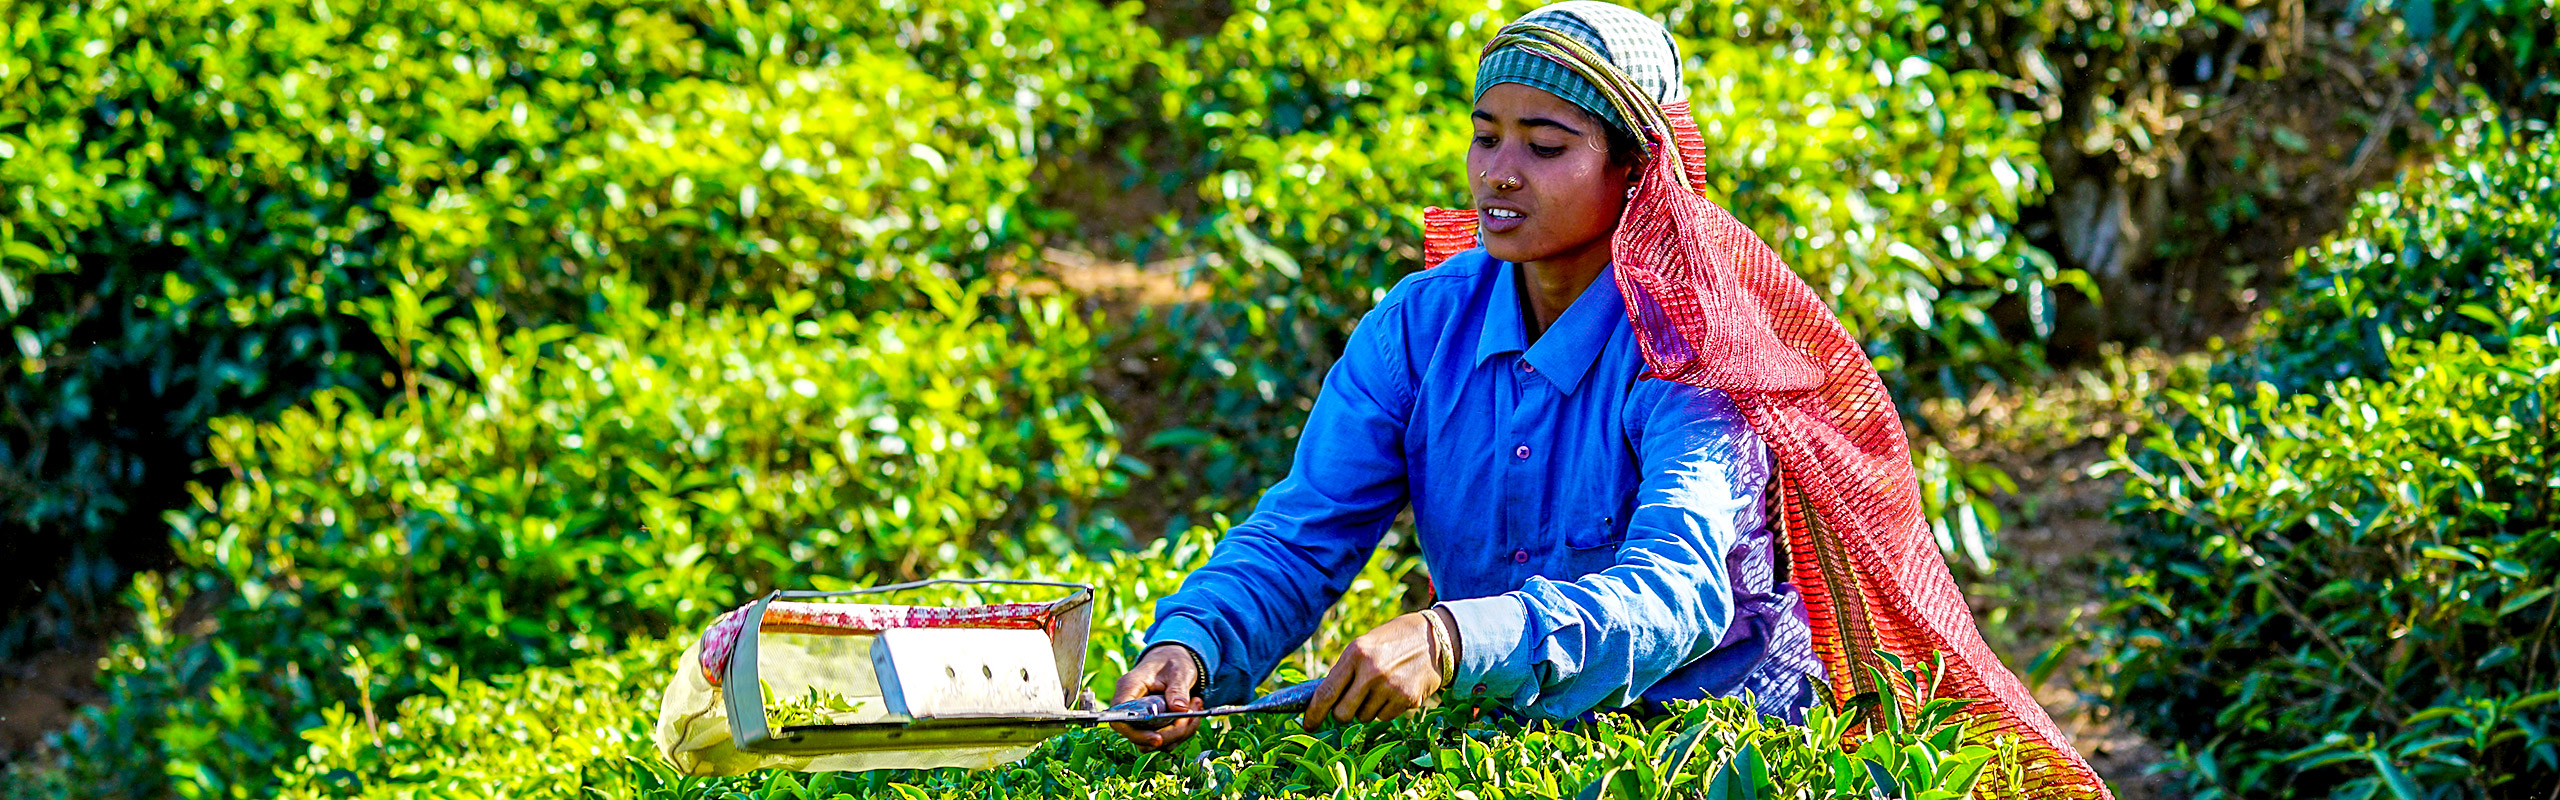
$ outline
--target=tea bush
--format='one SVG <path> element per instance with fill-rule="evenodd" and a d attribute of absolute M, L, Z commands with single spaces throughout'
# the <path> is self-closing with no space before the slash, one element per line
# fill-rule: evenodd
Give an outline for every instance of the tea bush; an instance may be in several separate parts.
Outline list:
<path fill-rule="evenodd" d="M 212 636 L 159 634 L 111 661 L 105 679 L 120 698 L 72 738 L 96 781 L 147 796 L 158 771 L 133 767 L 166 756 L 168 775 L 187 796 L 256 796 L 278 751 L 330 701 L 411 695 L 440 673 L 501 674 L 620 647 L 750 595 L 817 573 L 885 580 L 922 575 L 985 551 L 991 537 L 1016 554 L 1063 553 L 1122 541 L 1123 531 L 1073 512 L 1124 487 L 1110 423 L 1082 388 L 1092 333 L 1058 301 L 1024 301 L 1004 318 L 979 315 L 980 296 L 956 284 L 917 279 L 936 304 L 929 312 L 816 313 L 804 292 L 763 313 L 657 312 L 640 293 L 606 283 L 592 333 L 561 326 L 507 330 L 489 301 L 431 337 L 386 313 L 383 338 L 405 342 L 421 363 L 404 400 L 375 413 L 333 389 L 270 422 L 216 420 L 212 463 L 235 479 L 196 490 L 198 505 L 175 517 L 182 567 L 140 605 L 145 620 L 174 618 L 178 603 L 201 609 Z"/>
<path fill-rule="evenodd" d="M 2218 379 L 2267 382 L 2287 393 L 2312 390 L 2324 382 L 2356 377 L 2373 380 L 2391 376 L 2390 351 L 2402 341 L 2458 334 L 2498 350 L 2513 334 L 2511 320 L 2497 313 L 2501 294 L 2516 295 L 2511 282 L 2547 272 L 2560 258 L 2560 169 L 2549 136 L 2529 137 L 2485 118 L 2472 118 L 2447 129 L 2446 136 L 2469 146 L 2454 158 L 2408 177 L 2398 190 L 2372 193 L 2358 205 L 2342 233 L 2296 256 L 2293 277 L 2297 286 L 2269 311 L 2255 336 L 2264 343 L 2216 370 Z"/>
<path fill-rule="evenodd" d="M 2477 120 L 2451 133 L 2465 150 L 2364 201 L 2349 228 L 2302 260 L 2306 292 L 2288 299 L 2259 328 L 2255 347 L 2224 366 L 2229 380 L 2202 392 L 2169 392 L 2174 421 L 2153 424 L 2115 463 L 2131 476 L 2120 515 L 2137 534 L 2097 641 L 2108 703 L 2136 729 L 2176 745 L 2199 796 L 2540 798 L 2560 779 L 2560 598 L 2549 577 L 2560 572 L 2560 293 L 2554 286 L 2560 140 L 2516 141 Z"/>
<path fill-rule="evenodd" d="M 402 702 L 396 717 L 335 705 L 302 737 L 308 748 L 281 777 L 284 798 L 414 798 L 467 796 L 681 798 L 734 797 L 1004 797 L 1205 795 L 1227 797 L 1315 796 L 1564 797 L 1595 786 L 1607 797 L 1653 797 L 1707 791 L 1740 792 L 1732 796 L 1865 798 L 1878 787 L 1907 790 L 1912 797 L 1961 797 L 1976 783 L 2014 769 L 2001 751 L 1983 745 L 1959 745 L 1945 715 L 1957 704 L 1944 700 L 1906 718 L 1853 750 L 1839 745 L 1850 719 L 1818 708 L 1807 727 L 1772 726 L 1738 701 L 1714 701 L 1642 721 L 1611 714 L 1568 727 L 1523 724 L 1475 706 L 1436 709 L 1386 723 L 1364 723 L 1301 734 L 1290 717 L 1238 718 L 1213 724 L 1172 752 L 1144 755 L 1104 728 L 1073 732 L 1047 742 L 1024 761 L 989 771 L 936 770 L 804 775 L 772 770 L 721 780 L 671 775 L 648 743 L 655 697 L 683 641 L 641 643 L 624 653 L 484 680 L 436 679 L 428 692 Z M 984 565 L 954 574 L 1094 582 L 1099 597 L 1090 664 L 1125 664 L 1141 643 L 1147 597 L 1169 591 L 1206 558 L 1211 531 L 1197 529 L 1135 552 L 1034 567 Z M 1394 562 L 1376 558 L 1319 636 L 1353 636 L 1403 607 Z M 1117 669 L 1088 669 L 1093 688 L 1104 691 Z M 1275 683 L 1301 679 L 1301 669 L 1284 666 Z M 1928 685 L 1916 664 L 1911 686 Z"/>
<path fill-rule="evenodd" d="M 272 762 L 281 768 L 278 788 L 286 797 L 577 796 L 581 785 L 623 786 L 622 793 L 640 791 L 627 781 L 651 774 L 648 768 L 625 769 L 625 757 L 657 763 L 649 739 L 659 692 L 677 667 L 675 657 L 714 616 L 751 596 L 704 591 L 680 618 L 669 641 L 633 636 L 618 653 L 482 679 L 460 680 L 454 667 L 430 676 L 395 709 L 369 692 L 328 701 L 294 746 L 282 746 Z M 1215 533 L 1195 528 L 1139 549 L 1092 556 L 982 563 L 946 568 L 943 576 L 1077 582 L 1093 586 L 1096 610 L 1088 640 L 1086 689 L 1106 698 L 1142 647 L 1154 600 L 1177 589 L 1183 577 L 1206 562 Z M 1404 576 L 1419 559 L 1382 553 L 1350 585 L 1346 601 L 1334 610 L 1289 669 L 1302 673 L 1346 642 L 1406 609 Z M 881 580 L 815 565 L 778 577 L 772 588 L 850 589 Z M 903 595 L 897 602 L 971 603 L 1015 599 L 1000 588 Z"/>
<path fill-rule="evenodd" d="M 66 559 L 84 566 L 52 603 L 103 603 L 120 580 L 106 552 L 150 553 L 167 534 L 159 515 L 186 502 L 185 484 L 222 478 L 195 470 L 216 417 L 271 417 L 320 390 L 343 387 L 371 406 L 404 356 L 340 306 L 440 270 L 439 297 L 496 300 L 510 325 L 581 324 L 603 280 L 644 288 L 657 304 L 765 306 L 804 290 L 823 311 L 927 307 L 906 279 L 918 272 L 968 279 L 1035 254 L 1034 233 L 1066 224 L 1028 199 L 1035 161 L 1070 154 L 1144 99 L 1129 89 L 1156 41 L 1133 7 L 1089 2 L 638 4 L 559 0 L 490 3 L 111 0 L 11 5 L 0 11 L 0 121 L 0 328 L 8 329 L 16 368 L 0 378 L 0 490 L 8 539 L 32 543 L 24 578 L 45 579 Z M 25 580 L 7 580 L 0 657 L 17 651 L 31 634 L 17 608 Z"/>
<path fill-rule="evenodd" d="M 593 795 L 648 799 L 897 797 L 902 798 L 1131 797 L 1578 798 L 1760 797 L 1853 800 L 1890 796 L 1954 800 L 1993 780 L 2019 780 L 2006 752 L 1984 745 L 1956 745 L 1958 727 L 1942 720 L 1950 704 L 1851 750 L 1826 736 L 1846 730 L 1850 719 L 1821 707 L 1804 726 L 1773 725 L 1735 700 L 1717 700 L 1642 721 L 1612 714 L 1569 727 L 1513 722 L 1474 706 L 1428 710 L 1384 723 L 1362 723 L 1301 734 L 1293 719 L 1267 717 L 1216 723 L 1167 754 L 1138 753 L 1115 734 L 1096 728 L 1056 737 L 1018 764 L 982 772 L 952 770 L 803 775 L 769 772 L 724 779 L 689 779 L 665 774 L 645 760 L 602 771 L 587 788 Z"/>
<path fill-rule="evenodd" d="M 457 669 L 430 678 L 425 692 L 401 701 L 396 708 L 336 705 L 322 709 L 320 723 L 293 742 L 308 748 L 284 775 L 279 797 L 574 797 L 596 766 L 638 756 L 651 738 L 657 680 L 676 664 L 683 642 L 639 641 L 623 652 L 486 679 L 463 679 Z"/>
<path fill-rule="evenodd" d="M 650 739 L 659 692 L 679 666 L 676 655 L 717 615 L 749 595 L 705 593 L 668 640 L 635 640 L 621 653 L 583 659 L 562 668 L 536 668 L 517 675 L 464 680 L 441 676 L 376 724 L 358 707 L 337 704 L 324 709 L 321 722 L 301 735 L 304 747 L 280 778 L 287 797 L 502 796 L 577 796 L 580 785 L 617 775 L 625 758 L 657 760 Z M 1146 599 L 1171 592 L 1186 572 L 1206 562 L 1206 531 L 1162 539 L 1146 549 L 1097 557 L 956 567 L 948 575 L 1087 582 L 1094 587 L 1096 613 L 1089 642 L 1088 688 L 1104 696 L 1141 644 L 1151 605 Z M 849 573 L 811 568 L 788 576 L 787 588 L 851 588 L 871 582 Z M 1358 598 L 1395 609 L 1401 584 L 1379 581 L 1382 561 L 1358 582 Z M 954 603 L 984 600 L 962 591 L 944 599 Z"/>

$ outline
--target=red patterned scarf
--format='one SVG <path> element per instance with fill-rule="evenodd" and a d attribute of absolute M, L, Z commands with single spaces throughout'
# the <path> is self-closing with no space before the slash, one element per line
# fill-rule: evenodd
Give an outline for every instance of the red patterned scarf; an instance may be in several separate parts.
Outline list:
<path fill-rule="evenodd" d="M 1835 698 L 1877 690 L 1870 665 L 1900 685 L 1899 671 L 1885 665 L 1879 650 L 1916 665 L 1944 656 L 1937 694 L 1979 700 L 1968 711 L 1968 738 L 1986 742 L 2014 736 L 2026 772 L 2022 785 L 1984 785 L 1987 797 L 2108 798 L 2112 795 L 2023 685 L 1985 644 L 1923 517 L 1914 467 L 1897 411 L 1870 359 L 1822 299 L 1751 230 L 1705 196 L 1704 144 L 1685 101 L 1656 105 L 1597 53 L 1564 33 L 1533 24 L 1513 23 L 1485 49 L 1519 45 L 1563 64 L 1599 86 L 1653 152 L 1612 240 L 1616 278 L 1652 376 L 1727 392 L 1774 454 L 1793 583 L 1807 602 L 1817 653 L 1827 668 Z M 1477 244 L 1475 212 L 1430 208 L 1425 215 L 1425 268 Z M 1916 707 L 1918 687 L 1896 685 L 1895 694 Z"/>

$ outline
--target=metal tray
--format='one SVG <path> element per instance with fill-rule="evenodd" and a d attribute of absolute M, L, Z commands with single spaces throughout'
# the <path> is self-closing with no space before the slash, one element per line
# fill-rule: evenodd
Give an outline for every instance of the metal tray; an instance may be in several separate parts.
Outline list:
<path fill-rule="evenodd" d="M 989 579 L 940 579 L 845 591 L 776 591 L 750 604 L 720 688 L 734 745 L 741 752 L 803 755 L 1027 746 L 1093 722 L 1097 714 L 1090 696 L 1082 690 L 1087 639 L 1090 634 L 1093 592 L 1089 584 Z M 758 641 L 768 604 L 776 600 L 822 599 L 908 590 L 940 584 L 997 584 L 1053 587 L 1074 590 L 1062 602 L 1049 638 L 1065 710 L 1059 713 L 994 716 L 966 715 L 918 719 L 891 712 L 869 723 L 769 726 L 759 665 Z M 871 669 L 867 660 L 859 669 Z"/>

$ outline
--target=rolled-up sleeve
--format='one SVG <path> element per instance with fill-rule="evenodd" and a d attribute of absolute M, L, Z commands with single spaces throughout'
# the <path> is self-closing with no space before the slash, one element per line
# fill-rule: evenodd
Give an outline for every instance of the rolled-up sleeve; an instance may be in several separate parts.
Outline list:
<path fill-rule="evenodd" d="M 1646 389 L 1630 396 L 1629 421 L 1642 429 L 1636 443 L 1641 479 L 1637 503 L 1613 566 L 1568 582 L 1532 577 L 1516 592 L 1445 603 L 1459 624 L 1462 650 L 1455 687 L 1460 694 L 1492 696 L 1529 715 L 1560 719 L 1626 705 L 1675 670 L 1713 650 L 1735 620 L 1735 604 L 1726 558 L 1746 534 L 1764 524 L 1760 503 L 1769 475 L 1769 453 L 1724 392 L 1645 380 Z"/>
<path fill-rule="evenodd" d="M 1298 442 L 1290 474 L 1262 497 L 1250 517 L 1224 534 L 1207 564 L 1187 577 L 1180 590 L 1157 602 L 1157 621 L 1147 634 L 1148 646 L 1168 642 L 1183 644 L 1197 653 L 1208 670 L 1202 700 L 1214 704 L 1244 702 L 1261 679 L 1315 630 L 1326 612 L 1365 565 L 1384 532 L 1408 500 L 1402 437 L 1415 393 L 1397 317 L 1397 300 L 1393 294 L 1356 327 L 1341 359 L 1329 371 Z"/>

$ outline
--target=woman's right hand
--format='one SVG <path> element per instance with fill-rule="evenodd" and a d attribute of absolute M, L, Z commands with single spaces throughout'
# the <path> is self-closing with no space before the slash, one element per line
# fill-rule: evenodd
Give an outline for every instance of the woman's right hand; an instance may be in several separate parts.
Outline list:
<path fill-rule="evenodd" d="M 1113 705 L 1153 695 L 1163 695 L 1170 711 L 1197 711 L 1202 707 L 1202 701 L 1191 694 L 1200 681 L 1197 664 L 1185 646 L 1167 643 L 1148 649 L 1133 667 L 1119 679 L 1112 701 Z M 1112 723 L 1111 728 L 1144 750 L 1152 751 L 1172 747 L 1196 733 L 1201 723 L 1200 718 L 1185 718 L 1157 730 L 1140 730 L 1121 723 Z"/>

